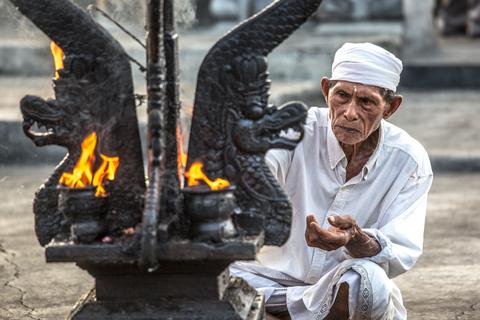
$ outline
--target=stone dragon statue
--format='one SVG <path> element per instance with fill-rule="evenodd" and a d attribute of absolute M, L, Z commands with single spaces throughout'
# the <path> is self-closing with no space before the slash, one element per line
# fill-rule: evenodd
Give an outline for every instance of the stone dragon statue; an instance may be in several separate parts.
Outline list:
<path fill-rule="evenodd" d="M 265 244 L 280 245 L 287 241 L 290 231 L 292 209 L 287 197 L 270 172 L 264 160 L 265 153 L 271 148 L 282 148 L 292 150 L 303 137 L 303 124 L 307 115 L 307 107 L 299 102 L 288 103 L 278 108 L 268 104 L 270 83 L 267 68 L 267 55 L 306 21 L 317 9 L 322 0 L 280 0 L 273 3 L 263 11 L 240 25 L 223 37 L 208 53 L 199 71 L 188 153 L 188 167 L 195 161 L 203 162 L 205 172 L 211 180 L 219 177 L 228 179 L 236 188 L 235 194 L 243 215 L 250 217 L 253 224 L 263 223 L 265 234 Z M 298 133 L 298 138 L 292 139 L 282 136 L 280 132 L 292 129 Z"/>
<path fill-rule="evenodd" d="M 38 146 L 57 145 L 68 148 L 68 153 L 51 176 L 37 191 L 34 202 L 35 228 L 37 237 L 41 245 L 47 244 L 68 226 L 58 208 L 57 202 L 59 178 L 65 172 L 70 172 L 79 158 L 81 141 L 90 133 L 96 132 L 98 137 L 97 151 L 110 156 L 120 156 L 120 163 L 115 180 L 110 186 L 109 206 L 107 218 L 111 234 L 123 228 L 134 226 L 140 220 L 145 186 L 143 163 L 136 114 L 130 63 L 121 45 L 115 40 L 84 11 L 68 0 L 10 0 L 20 11 L 51 38 L 64 51 L 64 68 L 59 71 L 59 78 L 54 81 L 55 99 L 45 100 L 39 97 L 27 96 L 21 100 L 21 110 L 24 119 L 23 124 L 24 133 Z M 46 127 L 46 133 L 34 128 L 35 123 L 39 128 Z"/>

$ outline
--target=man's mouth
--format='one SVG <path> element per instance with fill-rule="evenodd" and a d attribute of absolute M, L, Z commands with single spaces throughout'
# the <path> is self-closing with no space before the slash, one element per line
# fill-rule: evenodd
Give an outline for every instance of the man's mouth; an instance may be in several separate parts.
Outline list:
<path fill-rule="evenodd" d="M 351 134 L 355 134 L 360 133 L 360 130 L 354 128 L 338 125 L 335 127 L 339 128 L 344 131 Z"/>

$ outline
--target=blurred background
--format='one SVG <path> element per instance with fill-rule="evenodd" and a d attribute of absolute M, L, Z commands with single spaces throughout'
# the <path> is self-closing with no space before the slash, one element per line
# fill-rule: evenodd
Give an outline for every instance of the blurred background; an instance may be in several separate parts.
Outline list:
<path fill-rule="evenodd" d="M 404 105 L 391 120 L 422 143 L 430 154 L 435 174 L 435 178 L 429 202 L 424 254 L 414 269 L 396 280 L 403 292 L 410 319 L 480 319 L 480 201 L 479 197 L 480 183 L 480 0 L 325 0 L 313 18 L 269 56 L 269 68 L 272 81 L 271 102 L 279 105 L 289 100 L 302 100 L 310 106 L 325 106 L 319 87 L 320 78 L 329 75 L 334 53 L 345 42 L 370 42 L 383 46 L 404 60 L 404 70 L 399 91 L 404 97 Z M 19 100 L 28 93 L 46 98 L 52 96 L 53 60 L 50 51 L 50 40 L 19 14 L 9 2 L 4 0 L 0 4 L 0 279 L 4 286 L 0 291 L 0 319 L 63 319 L 75 302 L 93 283 L 89 276 L 71 265 L 45 265 L 42 251 L 33 235 L 33 218 L 31 206 L 35 190 L 52 173 L 55 166 L 66 153 L 63 149 L 54 147 L 36 148 L 22 133 Z M 238 23 L 269 5 L 270 0 L 175 0 L 179 23 L 182 113 L 181 124 L 187 138 L 198 69 L 206 53 L 219 38 Z M 140 39 L 145 39 L 144 24 L 145 1 L 111 0 L 74 0 L 82 8 L 94 3 Z M 100 14 L 93 12 L 93 16 L 122 43 L 129 55 L 144 63 L 146 55 L 144 49 Z M 145 76 L 133 65 L 136 94 L 146 95 Z M 146 121 L 146 107 L 144 103 L 138 107 L 138 117 L 144 131 Z"/>

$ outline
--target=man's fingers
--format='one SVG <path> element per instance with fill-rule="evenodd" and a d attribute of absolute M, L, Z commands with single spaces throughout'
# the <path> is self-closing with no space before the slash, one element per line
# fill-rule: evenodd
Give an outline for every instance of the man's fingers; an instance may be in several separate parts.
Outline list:
<path fill-rule="evenodd" d="M 355 221 L 351 216 L 347 215 L 339 215 L 335 216 L 329 216 L 328 218 L 328 222 L 333 226 L 340 229 L 348 229 L 354 226 L 356 222 Z"/>
<path fill-rule="evenodd" d="M 322 228 L 319 224 L 315 222 L 310 224 L 310 228 L 308 232 L 310 240 L 315 241 L 321 242 L 325 244 L 344 245 L 348 240 L 348 235 L 344 231 L 340 230 L 327 230 Z"/>
<path fill-rule="evenodd" d="M 344 231 L 340 230 L 328 230 L 321 228 L 318 224 L 317 226 L 316 224 L 315 229 L 319 236 L 319 240 L 323 242 L 335 244 L 344 245 L 348 239 L 347 240 L 347 235 Z"/>
<path fill-rule="evenodd" d="M 315 216 L 311 214 L 307 216 L 306 219 L 306 223 L 307 227 L 313 222 L 317 222 Z"/>

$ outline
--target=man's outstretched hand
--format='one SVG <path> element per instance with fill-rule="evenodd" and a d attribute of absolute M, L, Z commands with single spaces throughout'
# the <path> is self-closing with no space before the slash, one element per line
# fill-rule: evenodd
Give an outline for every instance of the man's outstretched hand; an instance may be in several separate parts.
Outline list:
<path fill-rule="evenodd" d="M 322 228 L 313 215 L 308 215 L 306 219 L 306 226 L 305 237 L 308 246 L 315 247 L 328 251 L 332 251 L 344 246 L 346 247 L 352 257 L 358 258 L 369 257 L 376 255 L 381 251 L 381 247 L 377 241 L 361 230 L 352 217 L 347 215 L 329 216 L 328 221 L 331 226 L 327 229 Z"/>
<path fill-rule="evenodd" d="M 306 219 L 307 226 L 306 229 L 305 236 L 308 246 L 315 247 L 329 251 L 335 250 L 347 244 L 352 238 L 351 228 L 355 225 L 355 220 L 349 216 L 332 216 L 328 217 L 328 220 L 331 225 L 328 229 L 323 229 L 313 215 L 308 215 Z"/>

